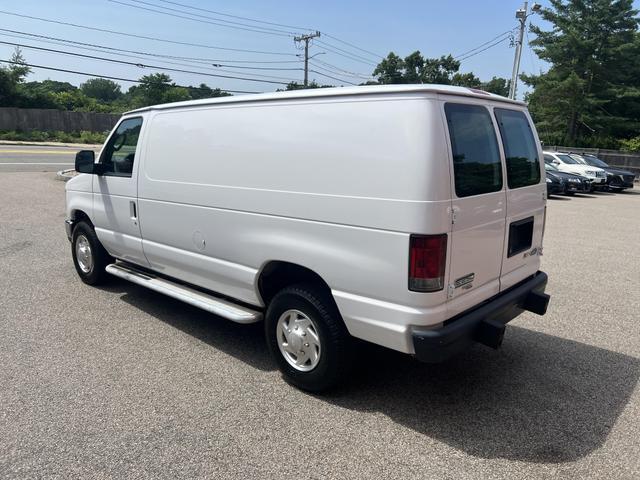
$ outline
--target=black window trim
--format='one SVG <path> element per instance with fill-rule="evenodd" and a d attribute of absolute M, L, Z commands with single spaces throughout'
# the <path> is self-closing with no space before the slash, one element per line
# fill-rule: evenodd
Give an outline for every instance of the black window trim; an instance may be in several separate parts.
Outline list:
<path fill-rule="evenodd" d="M 121 119 L 113 129 L 111 134 L 105 142 L 99 158 L 98 162 L 102 167 L 103 163 L 104 155 L 106 154 L 107 146 L 112 139 L 116 133 L 121 124 L 130 120 L 141 119 L 141 134 L 138 140 L 138 144 L 136 146 L 136 150 L 134 160 L 134 166 L 131 174 L 127 175 L 119 175 L 113 174 L 109 172 L 103 172 L 99 175 L 104 176 L 119 178 L 133 178 L 133 171 L 136 167 L 136 163 L 135 158 L 138 157 L 138 146 L 140 143 L 140 139 L 142 136 L 142 129 L 145 123 L 144 116 L 142 115 L 137 115 L 135 116 L 125 117 Z"/>

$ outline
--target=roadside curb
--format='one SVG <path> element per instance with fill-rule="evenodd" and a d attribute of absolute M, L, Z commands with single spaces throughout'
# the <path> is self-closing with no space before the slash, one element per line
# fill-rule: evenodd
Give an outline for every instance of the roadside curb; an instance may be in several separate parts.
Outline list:
<path fill-rule="evenodd" d="M 103 144 L 88 144 L 70 143 L 48 142 L 18 141 L 0 140 L 0 145 L 9 146 L 13 145 L 16 146 L 35 146 L 50 147 L 90 149 L 97 150 L 101 148 Z"/>
<path fill-rule="evenodd" d="M 69 180 L 75 176 L 75 169 L 67 169 L 59 171 L 56 174 L 56 179 L 65 182 Z"/>

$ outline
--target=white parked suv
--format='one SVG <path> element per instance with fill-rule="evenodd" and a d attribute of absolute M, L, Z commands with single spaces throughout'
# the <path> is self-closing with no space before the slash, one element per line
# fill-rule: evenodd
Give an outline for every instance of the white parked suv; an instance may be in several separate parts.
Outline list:
<path fill-rule="evenodd" d="M 336 384 L 356 361 L 353 336 L 409 354 L 428 362 L 439 362 L 477 342 L 498 348 L 507 323 L 525 310 L 543 315 L 548 305 L 547 276 L 539 270 L 545 220 L 546 190 L 542 151 L 525 104 L 473 89 L 432 85 L 404 85 L 311 90 L 211 99 L 155 106 L 126 113 L 110 135 L 96 160 L 92 151 L 79 152 L 76 159 L 77 176 L 66 184 L 67 232 L 77 273 L 86 284 L 97 284 L 115 275 L 240 323 L 264 321 L 267 343 L 286 379 L 301 388 L 318 392 Z"/>
<path fill-rule="evenodd" d="M 559 170 L 563 172 L 577 174 L 586 177 L 591 182 L 591 189 L 596 188 L 602 188 L 606 186 L 606 171 L 601 168 L 588 165 L 580 162 L 567 153 L 545 151 L 543 152 L 545 162 L 553 165 Z"/>

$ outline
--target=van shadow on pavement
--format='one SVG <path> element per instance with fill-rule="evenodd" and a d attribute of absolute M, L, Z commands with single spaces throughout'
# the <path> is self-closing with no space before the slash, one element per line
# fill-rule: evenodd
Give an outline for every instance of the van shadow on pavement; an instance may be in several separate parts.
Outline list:
<path fill-rule="evenodd" d="M 336 406 L 362 412 L 381 412 L 397 423 L 475 456 L 485 458 L 503 458 L 528 462 L 555 463 L 574 461 L 602 446 L 615 422 L 628 402 L 640 376 L 640 360 L 604 349 L 510 325 L 502 349 L 496 352 L 480 345 L 444 364 L 436 365 L 423 364 L 408 356 L 373 345 L 361 345 L 357 350 L 360 365 L 349 385 L 319 398 Z M 104 289 L 122 294 L 121 299 L 136 308 L 260 370 L 270 371 L 276 368 L 268 353 L 263 337 L 262 324 L 239 325 L 141 287 L 121 281 Z"/>

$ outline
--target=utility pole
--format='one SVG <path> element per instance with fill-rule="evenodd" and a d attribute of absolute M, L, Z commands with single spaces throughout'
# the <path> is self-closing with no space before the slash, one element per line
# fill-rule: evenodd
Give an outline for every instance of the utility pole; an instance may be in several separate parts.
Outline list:
<path fill-rule="evenodd" d="M 523 7 L 516 11 L 516 18 L 520 21 L 520 26 L 518 38 L 516 45 L 515 55 L 509 94 L 509 98 L 515 100 L 517 89 L 517 83 L 519 72 L 521 55 L 522 51 L 523 38 L 525 31 L 527 19 L 530 15 L 539 11 L 542 5 L 535 3 L 532 6 L 530 14 L 528 11 L 528 1 L 525 1 Z"/>
<path fill-rule="evenodd" d="M 308 71 L 309 49 L 309 43 L 313 38 L 320 37 L 321 33 L 318 31 L 312 34 L 307 34 L 299 36 L 294 37 L 294 41 L 299 42 L 305 42 L 304 51 L 304 87 L 308 87 Z"/>

